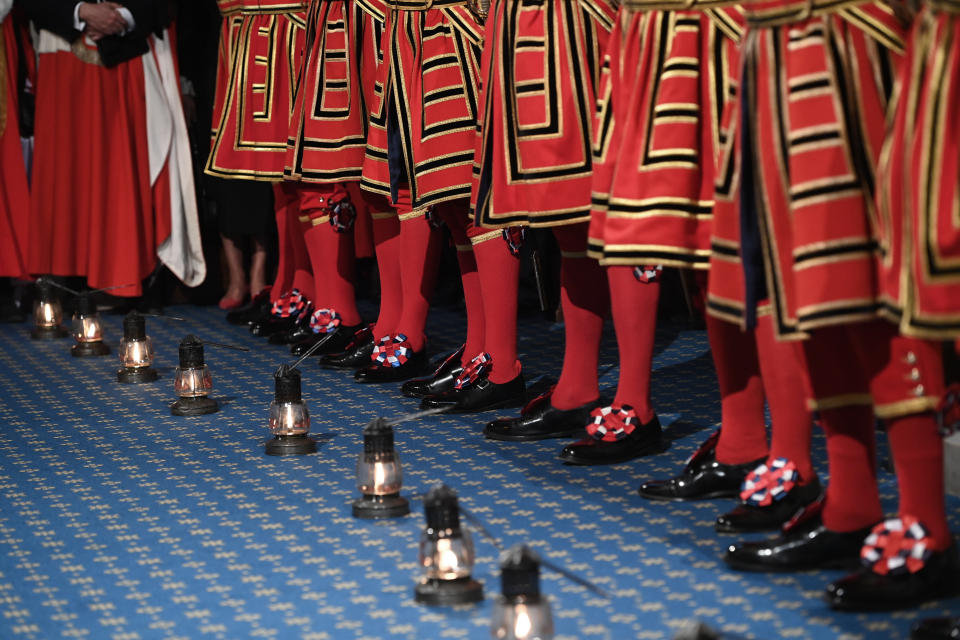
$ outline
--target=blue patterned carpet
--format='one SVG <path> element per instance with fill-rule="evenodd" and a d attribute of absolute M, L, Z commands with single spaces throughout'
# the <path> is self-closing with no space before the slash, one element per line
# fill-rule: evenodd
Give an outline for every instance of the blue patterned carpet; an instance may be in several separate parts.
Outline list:
<path fill-rule="evenodd" d="M 28 339 L 26 325 L 2 326 L 0 336 L 0 639 L 268 638 L 433 640 L 488 637 L 490 597 L 499 587 L 496 548 L 478 535 L 476 577 L 485 582 L 488 598 L 481 606 L 434 610 L 413 603 L 418 538 L 423 525 L 422 504 L 415 500 L 411 517 L 381 524 L 352 519 L 348 503 L 355 497 L 353 474 L 363 426 L 374 415 L 397 416 L 415 408 L 391 386 L 359 386 L 342 374 L 304 365 L 304 391 L 322 447 L 316 456 L 269 459 L 262 451 L 274 369 L 288 353 L 223 322 L 213 309 L 173 308 L 186 322 L 149 320 L 162 379 L 153 385 L 125 386 L 115 382 L 116 357 L 82 360 L 70 357 L 68 340 L 39 344 Z M 835 614 L 820 601 L 821 589 L 838 574 L 754 575 L 727 572 L 720 557 L 727 540 L 713 534 L 713 519 L 730 503 L 650 504 L 634 493 L 643 479 L 672 475 L 719 419 L 718 400 L 704 332 L 663 330 L 658 337 L 654 400 L 674 443 L 665 455 L 604 469 L 563 467 L 555 458 L 561 441 L 508 445 L 483 440 L 479 433 L 488 416 L 434 417 L 398 426 L 397 441 L 405 461 L 407 495 L 420 494 L 440 480 L 458 489 L 462 502 L 506 545 L 526 541 L 547 557 L 616 594 L 608 601 L 556 574 L 545 573 L 543 587 L 553 603 L 558 639 L 670 638 L 680 622 L 695 617 L 723 630 L 728 638 L 904 638 L 914 618 L 960 612 L 960 601 L 938 603 L 923 610 L 890 615 Z M 222 412 L 201 418 L 176 418 L 169 415 L 177 343 L 189 331 L 206 339 L 255 346 L 250 354 L 207 348 Z M 521 351 L 529 374 L 558 374 L 562 328 L 531 320 L 522 326 Z M 463 318 L 454 312 L 435 312 L 429 331 L 436 351 L 456 347 Z M 604 345 L 602 385 L 612 392 L 616 382 L 616 353 L 612 337 Z M 883 473 L 883 494 L 890 511 L 895 507 L 893 476 Z M 119 343 L 120 317 L 105 317 L 112 348 Z"/>

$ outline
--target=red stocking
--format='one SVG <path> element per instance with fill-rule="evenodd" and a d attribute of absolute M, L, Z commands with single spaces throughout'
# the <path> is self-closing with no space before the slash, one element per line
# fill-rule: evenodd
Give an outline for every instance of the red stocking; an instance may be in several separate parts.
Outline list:
<path fill-rule="evenodd" d="M 638 281 L 634 274 L 634 268 L 629 266 L 612 266 L 607 268 L 613 317 L 619 350 L 620 371 L 617 391 L 614 404 L 619 406 L 626 405 L 633 407 L 639 420 L 644 423 L 648 422 L 655 416 L 650 399 L 650 383 L 660 283 L 658 279 L 645 283 Z"/>
<path fill-rule="evenodd" d="M 716 452 L 718 462 L 731 465 L 748 463 L 765 457 L 768 451 L 765 426 L 763 385 L 761 379 L 755 337 L 753 332 L 744 332 L 736 325 L 707 314 L 706 318 L 707 332 L 717 376 L 721 400 L 721 430 Z"/>
<path fill-rule="evenodd" d="M 464 353 L 461 360 L 465 366 L 471 359 L 484 351 L 484 310 L 476 259 L 467 232 L 469 220 L 465 204 L 457 202 L 450 205 L 446 204 L 435 207 L 435 212 L 439 214 L 449 229 L 455 243 L 466 305 L 467 328 Z"/>
<path fill-rule="evenodd" d="M 274 201 L 275 215 L 278 233 L 278 257 L 277 274 L 270 293 L 271 300 L 275 301 L 290 291 L 293 287 L 293 276 L 294 268 L 292 260 L 292 249 L 290 245 L 290 237 L 288 233 L 288 224 L 290 217 L 288 210 L 297 206 L 297 201 L 291 192 L 283 188 L 283 183 L 274 185 Z"/>
<path fill-rule="evenodd" d="M 396 214 L 386 200 L 381 198 L 371 199 L 372 230 L 380 282 L 380 308 L 373 335 L 375 340 L 397 333 L 403 300 L 400 273 L 400 224 Z"/>
<path fill-rule="evenodd" d="M 360 325 L 361 319 L 356 306 L 354 286 L 354 241 L 352 231 L 338 232 L 330 223 L 330 202 L 335 203 L 350 196 L 343 184 L 325 185 L 304 185 L 301 201 L 301 217 L 309 218 L 304 236 L 305 244 L 315 276 L 315 291 L 313 301 L 315 309 L 331 308 L 340 315 L 344 326 Z"/>
<path fill-rule="evenodd" d="M 869 391 L 869 376 L 857 355 L 852 335 L 859 330 L 859 326 L 848 327 L 840 326 L 814 330 L 809 338 L 801 343 L 807 387 L 818 408 L 819 418 L 825 432 L 830 476 L 822 518 L 827 529 L 839 532 L 855 531 L 875 524 L 882 516 L 876 480 L 875 439 L 875 424 Z"/>
<path fill-rule="evenodd" d="M 794 341 L 778 341 L 774 335 L 772 314 L 759 315 L 756 336 L 764 389 L 772 418 L 771 444 L 769 457 L 773 459 L 782 457 L 793 461 L 797 466 L 801 485 L 813 480 L 815 476 L 810 455 L 812 428 L 812 417 L 806 403 L 806 394 L 802 385 L 798 383 L 803 377 L 801 346 Z"/>
<path fill-rule="evenodd" d="M 604 317 L 609 304 L 609 296 L 604 270 L 595 259 L 586 257 L 587 223 L 554 227 L 554 233 L 561 251 L 561 302 L 564 319 L 565 338 L 563 368 L 558 382 L 551 398 L 551 404 L 558 409 L 565 410 L 579 407 L 599 398 L 598 369 L 599 349 Z"/>
<path fill-rule="evenodd" d="M 513 380 L 522 371 L 517 355 L 517 319 L 519 259 L 513 256 L 498 230 L 480 234 L 475 239 L 474 249 L 483 301 L 484 325 L 484 350 L 491 355 L 493 364 L 488 378 L 494 383 L 503 384 Z"/>
<path fill-rule="evenodd" d="M 431 297 L 435 283 L 440 252 L 440 234 L 431 226 L 423 212 L 414 212 L 410 205 L 410 191 L 401 187 L 398 197 L 396 207 L 400 221 L 400 272 L 403 301 L 397 332 L 406 336 L 414 352 L 423 349 L 425 341 L 424 331 Z"/>

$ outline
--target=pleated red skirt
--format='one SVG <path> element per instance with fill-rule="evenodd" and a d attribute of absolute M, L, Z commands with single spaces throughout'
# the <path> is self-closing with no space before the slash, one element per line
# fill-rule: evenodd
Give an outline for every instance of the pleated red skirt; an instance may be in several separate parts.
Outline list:
<path fill-rule="evenodd" d="M 144 72 L 139 57 L 110 69 L 82 61 L 71 52 L 41 53 L 37 87 L 36 137 L 33 176 L 28 261 L 30 273 L 86 277 L 91 288 L 131 285 L 112 292 L 116 295 L 140 295 L 142 280 L 152 272 L 157 262 L 156 249 L 170 235 L 169 183 L 164 172 L 151 188 L 148 153 Z"/>
<path fill-rule="evenodd" d="M 2 107 L 5 117 L 0 120 L 0 277 L 25 277 L 28 273 L 27 256 L 30 208 L 30 195 L 18 126 L 18 103 L 17 84 L 18 52 L 16 44 L 13 19 L 9 17 L 0 24 L 0 66 L 0 83 L 0 100 L 4 101 Z"/>

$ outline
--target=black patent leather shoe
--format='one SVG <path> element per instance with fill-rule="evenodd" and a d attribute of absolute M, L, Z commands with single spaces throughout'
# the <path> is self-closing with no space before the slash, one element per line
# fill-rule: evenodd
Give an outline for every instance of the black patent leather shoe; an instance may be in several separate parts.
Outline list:
<path fill-rule="evenodd" d="M 565 410 L 556 409 L 550 404 L 551 390 L 528 403 L 518 418 L 497 419 L 488 423 L 484 429 L 484 436 L 489 439 L 504 441 L 537 441 L 546 439 L 571 437 L 583 434 L 585 424 L 589 421 L 591 411 L 603 403 L 600 398 L 573 409 Z"/>
<path fill-rule="evenodd" d="M 314 335 L 309 325 L 310 317 L 310 311 L 309 308 L 297 316 L 292 325 L 287 331 L 278 332 L 270 335 L 268 341 L 270 344 L 283 345 L 293 344 L 313 337 Z"/>
<path fill-rule="evenodd" d="M 798 526 L 794 527 L 777 538 L 764 541 L 738 543 L 728 547 L 724 559 L 730 568 L 742 571 L 769 572 L 790 572 L 828 568 L 852 568 L 858 563 L 860 550 L 864 540 L 870 532 L 870 527 L 850 532 L 834 532 L 823 526 L 817 516 Z"/>
<path fill-rule="evenodd" d="M 417 352 L 413 352 L 405 362 L 398 366 L 385 366 L 377 364 L 370 365 L 355 372 L 354 378 L 357 383 L 381 383 L 402 381 L 421 375 L 430 368 L 426 347 Z"/>
<path fill-rule="evenodd" d="M 914 624 L 911 630 L 910 640 L 960 640 L 960 618 L 939 617 L 926 619 Z"/>
<path fill-rule="evenodd" d="M 293 344 L 290 351 L 293 356 L 300 357 L 321 340 L 325 343 L 311 354 L 314 356 L 318 356 L 342 353 L 350 343 L 357 331 L 361 330 L 365 325 L 361 325 L 349 326 L 340 325 L 331 332 L 326 334 L 316 334 L 311 331 L 309 337 Z"/>
<path fill-rule="evenodd" d="M 926 602 L 957 595 L 959 586 L 960 562 L 955 547 L 951 546 L 948 550 L 932 552 L 921 569 L 913 573 L 895 574 L 880 574 L 867 567 L 826 587 L 825 599 L 833 609 L 856 611 L 888 611 L 915 607 Z"/>
<path fill-rule="evenodd" d="M 622 463 L 643 456 L 663 452 L 667 447 L 662 437 L 662 429 L 656 414 L 651 420 L 638 426 L 629 434 L 620 440 L 609 442 L 588 437 L 563 448 L 558 457 L 567 464 L 580 465 L 597 465 Z"/>
<path fill-rule="evenodd" d="M 319 362 L 320 368 L 331 369 L 344 369 L 355 370 L 367 367 L 371 364 L 371 358 L 375 345 L 375 341 L 370 327 L 365 327 L 354 334 L 346 349 L 340 353 L 321 356 Z"/>
<path fill-rule="evenodd" d="M 271 315 L 266 319 L 259 320 L 250 324 L 250 332 L 254 335 L 260 337 L 269 337 L 275 334 L 290 331 L 296 323 L 296 318 L 289 317 L 281 318 Z"/>
<path fill-rule="evenodd" d="M 454 389 L 444 394 L 424 398 L 420 406 L 421 410 L 447 408 L 449 413 L 473 413 L 509 407 L 516 407 L 523 404 L 525 388 L 524 378 L 521 372 L 513 380 L 501 384 L 495 383 L 486 378 L 479 380 L 463 390 Z"/>
<path fill-rule="evenodd" d="M 720 533 L 736 533 L 778 530 L 796 514 L 819 498 L 823 491 L 819 481 L 815 479 L 806 485 L 795 485 L 782 499 L 763 507 L 742 503 L 731 511 L 718 517 L 715 523 L 715 530 Z"/>
<path fill-rule="evenodd" d="M 402 394 L 407 397 L 420 399 L 430 396 L 442 394 L 454 389 L 457 378 L 463 371 L 462 360 L 465 344 L 456 351 L 443 360 L 431 376 L 407 381 L 403 385 L 401 389 Z"/>
<path fill-rule="evenodd" d="M 705 441 L 687 462 L 680 475 L 666 480 L 655 480 L 644 483 L 638 491 L 642 497 L 653 500 L 672 501 L 700 500 L 738 496 L 741 484 L 748 473 L 765 460 L 763 458 L 743 464 L 730 465 L 721 463 L 716 460 L 715 454 L 720 432 L 718 430 Z"/>
<path fill-rule="evenodd" d="M 226 314 L 226 319 L 228 323 L 238 325 L 246 325 L 251 322 L 263 319 L 267 319 L 270 313 L 270 288 L 263 290 L 251 299 L 246 305 L 230 311 Z"/>

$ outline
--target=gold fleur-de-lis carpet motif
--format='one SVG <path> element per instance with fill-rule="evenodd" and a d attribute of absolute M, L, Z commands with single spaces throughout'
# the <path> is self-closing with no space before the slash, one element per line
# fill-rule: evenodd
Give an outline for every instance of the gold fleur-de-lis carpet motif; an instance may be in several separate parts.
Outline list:
<path fill-rule="evenodd" d="M 719 402 L 705 332 L 664 327 L 658 332 L 653 398 L 673 445 L 666 453 L 626 464 L 595 468 L 566 467 L 555 458 L 564 441 L 510 444 L 483 440 L 482 426 L 495 415 L 433 416 L 397 426 L 396 442 L 405 463 L 405 494 L 411 498 L 412 515 L 383 523 L 352 519 L 349 503 L 357 496 L 354 477 L 363 426 L 374 416 L 395 417 L 417 409 L 415 402 L 399 396 L 399 385 L 357 385 L 346 373 L 320 370 L 313 359 L 302 365 L 304 393 L 320 448 L 316 455 L 276 458 L 263 453 L 274 371 L 290 353 L 223 321 L 220 311 L 180 306 L 169 310 L 187 321 L 147 319 L 161 380 L 140 386 L 116 383 L 117 357 L 71 358 L 70 340 L 30 341 L 26 324 L 0 326 L 0 636 L 3 640 L 180 638 L 184 639 L 301 638 L 314 640 L 433 639 L 488 638 L 492 598 L 499 589 L 498 550 L 477 532 L 475 577 L 485 583 L 486 601 L 476 606 L 431 609 L 413 602 L 413 585 L 418 578 L 417 547 L 423 524 L 421 494 L 440 480 L 457 489 L 462 502 L 504 546 L 525 541 L 544 556 L 614 595 L 608 600 L 555 573 L 545 570 L 541 584 L 553 607 L 557 639 L 669 639 L 686 620 L 702 620 L 732 638 L 906 638 L 911 622 L 924 616 L 960 614 L 956 599 L 897 614 L 839 614 L 821 601 L 822 589 L 838 572 L 774 575 L 733 573 L 725 568 L 721 554 L 732 538 L 715 535 L 712 522 L 732 501 L 650 504 L 635 493 L 642 480 L 672 476 L 719 421 Z M 189 419 L 170 415 L 178 342 L 190 332 L 205 340 L 251 346 L 250 353 L 206 348 L 221 412 Z M 528 319 L 521 324 L 520 351 L 528 379 L 558 375 L 562 357 L 562 327 Z M 465 321 L 460 313 L 434 311 L 428 330 L 436 354 L 457 347 Z M 612 331 L 603 344 L 601 388 L 612 397 L 617 380 L 617 356 Z M 892 473 L 880 472 L 886 510 L 895 510 L 896 488 Z M 121 318 L 104 316 L 108 344 L 118 351 Z M 825 473 L 822 437 L 814 445 L 821 473 Z M 958 500 L 947 502 L 955 531 Z"/>

